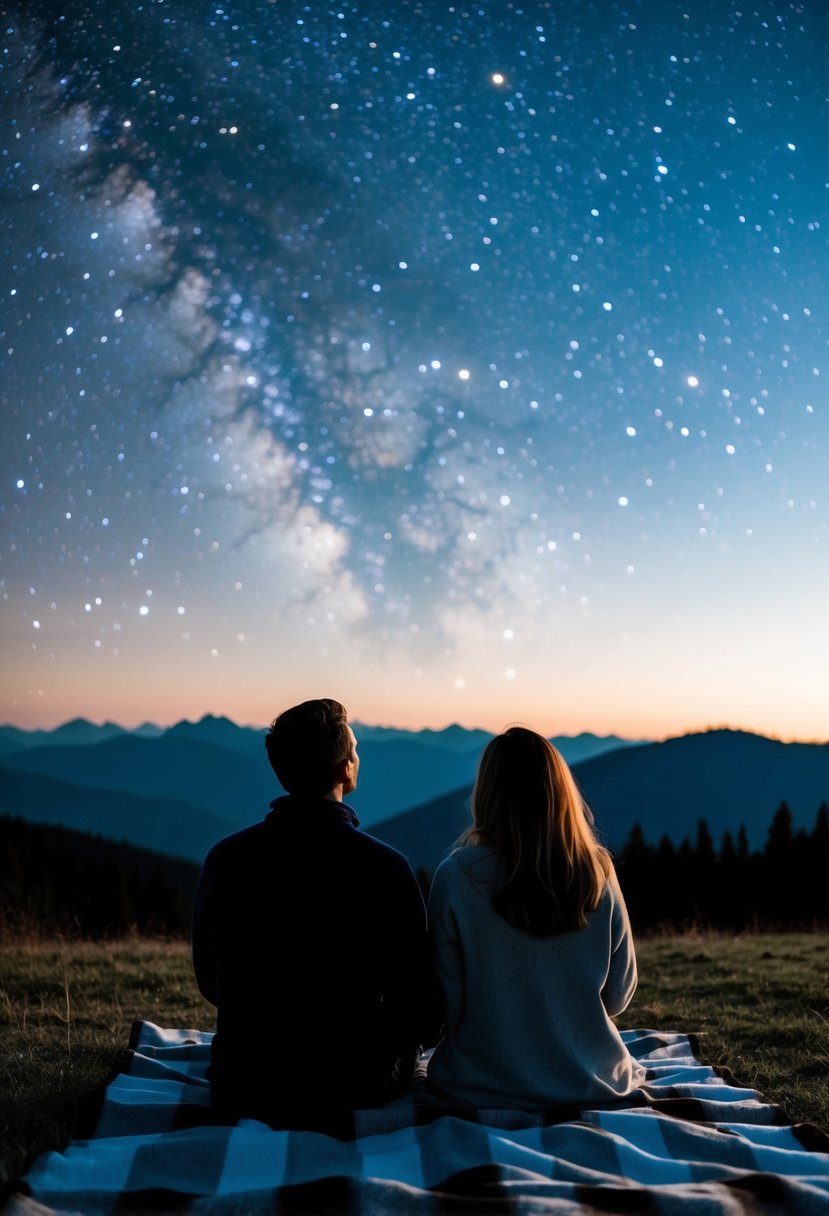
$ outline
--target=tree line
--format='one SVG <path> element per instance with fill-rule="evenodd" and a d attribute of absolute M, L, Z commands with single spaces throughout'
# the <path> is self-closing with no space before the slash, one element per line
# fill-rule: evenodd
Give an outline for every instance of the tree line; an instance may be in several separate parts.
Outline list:
<path fill-rule="evenodd" d="M 763 848 L 751 850 L 744 825 L 734 835 L 726 830 L 717 848 L 706 820 L 700 819 L 694 840 L 686 838 L 676 846 L 665 833 L 656 845 L 646 842 L 641 826 L 635 823 L 615 863 L 635 930 L 681 930 L 693 927 L 741 930 L 754 928 L 791 929 L 829 926 L 829 805 L 821 803 L 812 830 L 794 829 L 791 808 L 784 801 L 774 813 Z M 11 933 L 30 930 L 69 933 L 91 938 L 118 937 L 130 932 L 184 937 L 189 935 L 193 897 L 199 874 L 199 865 L 86 833 L 50 825 L 33 824 L 16 817 L 0 816 L 0 931 Z M 418 878 L 426 896 L 431 876 L 419 870 Z"/>
<path fill-rule="evenodd" d="M 196 864 L 90 834 L 52 825 L 32 824 L 18 817 L 0 816 L 0 930 L 8 934 L 31 931 L 68 933 L 90 938 L 120 937 L 133 931 L 148 935 L 187 936 L 190 930 L 192 901 L 200 869 Z"/>
<path fill-rule="evenodd" d="M 677 847 L 665 834 L 655 846 L 645 840 L 640 824 L 635 824 L 615 863 L 634 929 L 685 929 L 692 926 L 731 929 L 808 929 L 829 924 L 829 807 L 822 801 L 811 831 L 794 829 L 791 810 L 784 800 L 773 815 L 763 847 L 751 850 L 743 824 L 735 835 L 726 830 L 717 849 L 706 819 L 700 819 L 694 841 L 686 837 Z"/>

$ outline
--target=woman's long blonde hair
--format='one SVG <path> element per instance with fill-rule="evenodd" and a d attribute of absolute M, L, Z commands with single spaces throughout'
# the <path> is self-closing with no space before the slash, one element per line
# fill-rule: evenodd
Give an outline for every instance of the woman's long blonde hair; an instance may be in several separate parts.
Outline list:
<path fill-rule="evenodd" d="M 461 844 L 481 844 L 494 848 L 501 864 L 501 880 L 492 899 L 496 911 L 511 924 L 540 938 L 585 927 L 588 913 L 597 908 L 611 870 L 610 854 L 595 840 L 591 814 L 563 757 L 544 737 L 524 727 L 513 726 L 491 740 L 481 756 L 471 800 L 473 825 L 461 838 Z"/>

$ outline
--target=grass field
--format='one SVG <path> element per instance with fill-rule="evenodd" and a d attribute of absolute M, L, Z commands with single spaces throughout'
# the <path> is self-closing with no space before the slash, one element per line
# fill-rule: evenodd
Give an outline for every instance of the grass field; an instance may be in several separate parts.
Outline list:
<path fill-rule="evenodd" d="M 87 1134 L 100 1088 L 126 1044 L 132 1021 L 140 1018 L 188 1028 L 212 1028 L 213 1009 L 199 996 L 191 972 L 188 947 L 183 943 L 130 939 L 114 943 L 30 940 L 0 945 L 0 1201 L 35 1153 L 63 1145 L 71 1135 Z M 740 1084 L 754 1087 L 783 1106 L 791 1122 L 808 1121 L 829 1127 L 829 934 L 765 936 L 667 936 L 639 941 L 640 986 L 634 1002 L 619 1021 L 623 1027 L 644 1026 L 698 1034 L 704 1060 L 731 1069 Z"/>

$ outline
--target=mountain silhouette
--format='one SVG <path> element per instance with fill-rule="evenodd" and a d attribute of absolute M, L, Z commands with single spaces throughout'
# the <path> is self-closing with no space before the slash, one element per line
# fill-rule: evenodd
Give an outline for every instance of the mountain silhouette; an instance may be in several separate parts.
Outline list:
<path fill-rule="evenodd" d="M 182 721 L 163 731 L 149 723 L 131 733 L 111 722 L 99 726 L 78 718 L 49 733 L 0 727 L 0 811 L 115 835 L 167 852 L 180 851 L 171 841 L 184 841 L 185 856 L 201 859 L 204 849 L 218 836 L 260 820 L 267 812 L 269 802 L 282 792 L 269 766 L 264 747 L 265 728 L 241 727 L 226 717 L 207 715 L 197 721 Z M 455 724 L 442 730 L 414 732 L 356 725 L 361 759 L 360 783 L 351 800 L 365 829 L 372 831 L 381 822 L 471 784 L 482 745 L 491 737 L 484 731 L 468 730 Z M 618 738 L 585 735 L 557 740 L 565 754 L 574 757 L 600 749 L 631 745 Z M 64 783 L 60 790 L 43 783 Z M 158 808 L 171 807 L 166 817 Z M 51 802 L 45 791 L 56 794 Z M 84 814 L 84 797 L 90 812 Z"/>
<path fill-rule="evenodd" d="M 182 720 L 167 729 L 164 733 L 165 739 L 191 739 L 199 742 L 226 748 L 233 751 L 239 751 L 250 758 L 267 763 L 264 745 L 266 729 L 238 725 L 227 717 L 208 714 L 197 721 Z"/>
<path fill-rule="evenodd" d="M 283 792 L 269 766 L 264 747 L 265 729 L 239 726 L 226 717 L 206 715 L 197 722 L 182 720 L 157 737 L 139 737 L 113 726 L 114 735 L 102 734 L 92 751 L 85 744 L 92 741 L 93 733 L 111 729 L 78 722 L 67 724 L 85 745 L 56 744 L 53 738 L 66 730 L 61 727 L 39 746 L 22 748 L 4 757 L 7 766 L 97 788 L 122 789 L 156 798 L 182 800 L 207 809 L 241 828 L 266 814 L 269 801 Z M 491 735 L 454 725 L 439 731 L 408 732 L 358 726 L 356 731 L 361 762 L 359 787 L 351 799 L 364 828 L 472 782 L 480 751 Z M 588 734 L 554 740 L 568 758 L 575 759 L 612 747 L 631 745 L 613 736 L 602 738 Z"/>
<path fill-rule="evenodd" d="M 144 797 L 119 790 L 81 786 L 51 777 L 4 768 L 0 768 L 0 814 L 15 816 L 33 823 L 50 824 L 101 835 L 114 840 L 123 841 L 160 853 L 200 863 L 211 845 L 234 829 L 234 825 L 193 805 L 171 799 Z"/>
<path fill-rule="evenodd" d="M 352 724 L 358 741 L 375 743 L 404 740 L 415 741 L 448 751 L 460 753 L 479 753 L 492 736 L 491 732 L 480 729 L 469 729 L 454 723 L 442 729 L 425 728 L 415 732 L 399 728 L 371 726 L 359 722 Z"/>
<path fill-rule="evenodd" d="M 469 806 L 472 784 L 468 784 L 437 799 L 374 825 L 369 830 L 370 834 L 390 845 L 405 855 L 415 871 L 422 870 L 431 873 L 451 850 L 460 835 L 471 823 Z"/>
<path fill-rule="evenodd" d="M 268 802 L 280 791 L 263 755 L 255 764 L 238 751 L 186 737 L 171 737 L 168 732 L 156 739 L 122 735 L 99 743 L 94 748 L 57 746 L 34 748 L 5 757 L 6 769 L 39 774 L 94 789 L 119 790 L 134 795 L 186 803 L 217 816 L 236 829 L 261 817 L 267 810 Z"/>
<path fill-rule="evenodd" d="M 751 848 L 761 847 L 774 811 L 785 798 L 794 813 L 795 826 L 811 828 L 820 801 L 829 800 L 829 744 L 784 743 L 746 732 L 713 729 L 660 742 L 622 748 L 574 765 L 574 774 L 593 813 L 600 838 L 618 853 L 635 823 L 640 823 L 645 839 L 656 843 L 664 833 L 677 845 L 686 837 L 694 839 L 700 819 L 705 819 L 718 841 L 726 829 L 734 835 L 744 823 Z M 470 784 L 371 827 L 371 833 L 403 852 L 416 867 L 433 871 L 469 821 Z"/>
<path fill-rule="evenodd" d="M 599 756 L 578 766 L 576 773 L 580 786 L 595 815 L 597 828 L 613 848 L 620 849 L 634 821 L 639 823 L 646 839 L 656 841 L 665 833 L 677 844 L 686 836 L 694 837 L 699 819 L 705 819 L 718 839 L 726 829 L 734 834 L 744 823 L 751 848 L 761 847 L 770 818 L 781 801 L 786 800 L 794 813 L 796 826 L 811 827 L 820 802 L 829 796 L 829 743 L 785 743 L 756 734 L 728 729 L 715 729 Z"/>
<path fill-rule="evenodd" d="M 129 730 L 113 722 L 108 721 L 101 724 L 96 724 L 82 717 L 76 717 L 51 730 L 38 729 L 29 731 L 8 724 L 0 725 L 0 755 L 10 755 L 18 751 L 45 746 L 93 746 L 108 739 L 124 735 L 144 737 L 157 737 L 163 733 L 163 729 L 150 722 L 145 722 L 133 730 Z"/>

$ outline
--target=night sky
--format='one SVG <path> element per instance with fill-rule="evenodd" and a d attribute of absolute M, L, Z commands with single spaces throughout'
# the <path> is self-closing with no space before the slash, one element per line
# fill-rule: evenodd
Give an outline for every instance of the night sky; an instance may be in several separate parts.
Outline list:
<path fill-rule="evenodd" d="M 0 144 L 0 340 L 3 720 L 51 726 L 73 715 L 165 722 L 210 711 L 257 723 L 306 696 L 335 695 L 361 720 L 410 726 L 527 721 L 552 734 L 587 729 L 654 736 L 723 723 L 801 739 L 829 736 L 829 355 L 829 69 L 829 12 L 823 0 L 772 4 L 731 0 L 357 4 L 82 0 L 64 6 L 29 3 L 4 20 Z"/>

